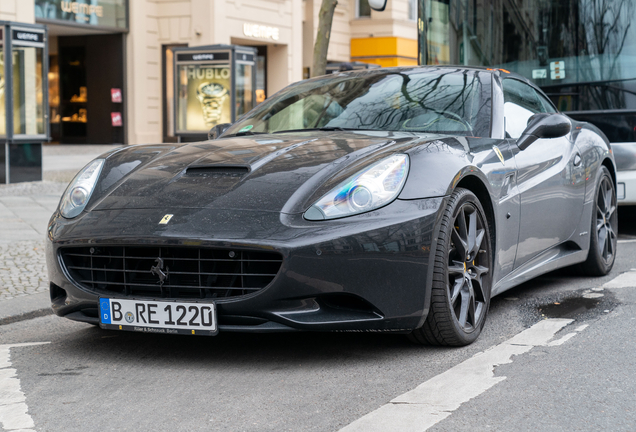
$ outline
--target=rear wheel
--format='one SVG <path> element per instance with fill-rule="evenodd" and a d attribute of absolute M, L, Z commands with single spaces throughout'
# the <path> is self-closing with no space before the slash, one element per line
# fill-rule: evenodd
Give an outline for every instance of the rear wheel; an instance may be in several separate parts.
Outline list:
<path fill-rule="evenodd" d="M 617 211 L 617 199 L 613 181 L 608 169 L 604 165 L 601 169 L 601 175 L 597 185 L 591 223 L 589 252 L 587 260 L 579 267 L 582 272 L 588 275 L 597 276 L 602 276 L 608 274 L 611 270 L 614 264 L 616 253 L 618 224 Z"/>
<path fill-rule="evenodd" d="M 425 344 L 456 346 L 468 345 L 477 339 L 485 323 L 490 301 L 491 290 L 492 256 L 490 237 L 490 229 L 482 206 L 477 197 L 469 190 L 458 188 L 452 193 L 442 219 L 435 259 L 431 303 L 428 316 L 422 328 L 414 330 L 409 336 L 412 341 Z"/>

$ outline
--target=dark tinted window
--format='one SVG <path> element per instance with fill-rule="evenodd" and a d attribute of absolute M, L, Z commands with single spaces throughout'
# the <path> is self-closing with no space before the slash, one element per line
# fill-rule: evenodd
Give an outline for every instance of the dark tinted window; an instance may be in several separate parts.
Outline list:
<path fill-rule="evenodd" d="M 632 111 L 636 109 L 636 79 L 620 81 L 599 82 L 582 85 L 574 85 L 554 86 L 543 88 L 544 91 L 561 111 L 605 110 L 626 109 Z"/>
<path fill-rule="evenodd" d="M 535 90 L 530 86 L 520 81 L 513 79 L 503 79 L 503 85 L 505 102 L 512 102 L 534 113 L 546 112 L 545 107 Z"/>
<path fill-rule="evenodd" d="M 543 112 L 551 113 L 555 113 L 557 112 L 549 100 L 541 94 L 542 93 L 537 92 L 538 99 L 539 99 L 543 106 Z"/>
<path fill-rule="evenodd" d="M 593 124 L 599 128 L 606 135 L 610 142 L 636 142 L 636 113 L 630 113 L 611 114 L 599 113 L 568 113 L 568 115 L 576 120 L 588 122 Z"/>
<path fill-rule="evenodd" d="M 357 16 L 360 17 L 370 17 L 371 13 L 371 8 L 370 8 L 368 0 L 356 0 L 357 2 L 358 13 Z"/>

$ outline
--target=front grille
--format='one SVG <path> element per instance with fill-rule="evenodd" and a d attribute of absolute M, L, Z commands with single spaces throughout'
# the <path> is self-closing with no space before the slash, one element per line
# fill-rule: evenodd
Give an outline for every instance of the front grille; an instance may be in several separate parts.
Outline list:
<path fill-rule="evenodd" d="M 76 283 L 90 290 L 126 296 L 137 296 L 159 298 L 178 298 L 201 299 L 234 297 L 253 293 L 265 287 L 274 279 L 282 264 L 282 257 L 278 252 L 178 247 L 138 247 L 126 246 L 110 247 L 95 246 L 62 248 L 60 254 L 62 263 L 70 276 Z"/>

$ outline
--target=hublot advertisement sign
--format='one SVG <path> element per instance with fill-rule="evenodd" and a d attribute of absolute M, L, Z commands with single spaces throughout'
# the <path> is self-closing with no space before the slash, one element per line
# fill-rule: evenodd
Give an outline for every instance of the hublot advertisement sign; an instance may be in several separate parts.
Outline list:
<path fill-rule="evenodd" d="M 127 29 L 127 0 L 78 0 L 74 1 L 58 0 L 35 0 L 35 15 L 37 19 L 48 20 L 63 21 L 69 23 L 100 27 L 118 28 L 123 30 Z"/>

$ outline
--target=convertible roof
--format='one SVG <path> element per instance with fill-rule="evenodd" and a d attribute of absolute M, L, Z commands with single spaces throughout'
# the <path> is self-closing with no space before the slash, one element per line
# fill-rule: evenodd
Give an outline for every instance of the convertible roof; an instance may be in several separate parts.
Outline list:
<path fill-rule="evenodd" d="M 534 85 L 532 82 L 522 75 L 500 68 L 494 68 L 478 66 L 452 65 L 417 65 L 419 66 L 394 67 L 345 71 L 334 73 L 333 75 L 345 74 L 348 75 L 368 75 L 381 74 L 389 72 L 402 71 L 411 71 L 415 69 L 419 69 L 423 71 L 439 71 L 451 69 L 459 71 L 477 71 L 489 73 L 499 76 L 510 76 L 528 83 Z"/>
<path fill-rule="evenodd" d="M 465 71 L 475 71 L 489 73 L 498 77 L 511 77 L 524 82 L 537 89 L 540 89 L 536 84 L 522 75 L 500 68 L 494 68 L 478 66 L 452 65 L 416 65 L 418 66 L 392 67 L 344 71 L 333 73 L 334 77 L 342 74 L 350 76 L 360 75 L 365 76 L 395 72 L 419 70 L 424 71 L 446 71 L 450 69 L 458 72 Z M 324 78 L 329 75 L 311 78 L 310 80 Z"/>

